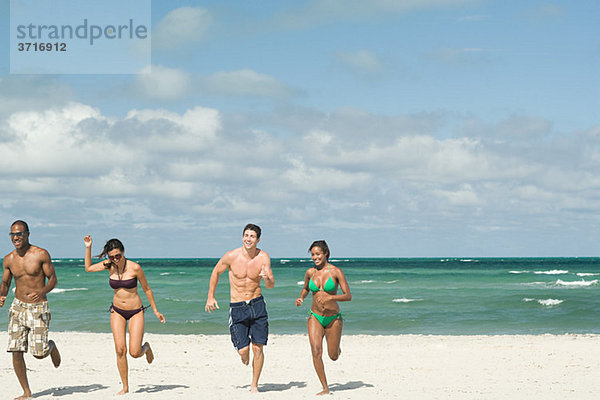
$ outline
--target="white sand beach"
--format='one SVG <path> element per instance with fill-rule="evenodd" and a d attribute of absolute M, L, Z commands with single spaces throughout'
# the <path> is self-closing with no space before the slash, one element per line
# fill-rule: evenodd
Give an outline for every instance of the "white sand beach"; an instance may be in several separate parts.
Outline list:
<path fill-rule="evenodd" d="M 326 358 L 326 370 L 333 397 L 341 399 L 558 399 L 597 399 L 600 393 L 600 335 L 432 336 L 411 335 L 387 336 L 347 335 L 342 338 L 342 355 L 336 363 Z M 124 398 L 183 399 L 229 399 L 236 398 L 297 399 L 312 398 L 321 389 L 312 365 L 308 341 L 306 335 L 272 335 L 265 351 L 266 358 L 259 388 L 262 393 L 255 395 L 248 393 L 252 368 L 242 365 L 227 335 L 164 335 L 148 334 L 144 337 L 152 344 L 156 358 L 153 364 L 147 365 L 145 358 L 129 360 L 131 393 Z M 116 368 L 112 337 L 108 334 L 69 332 L 50 333 L 62 352 L 62 366 L 54 370 L 49 358 L 40 361 L 27 354 L 28 375 L 35 399 L 111 399 L 120 389 L 120 379 Z M 12 366 L 10 353 L 4 353 L 0 376 L 3 398 L 12 398 L 21 394 Z M 1 332 L 0 345 L 7 344 L 7 333 Z"/>

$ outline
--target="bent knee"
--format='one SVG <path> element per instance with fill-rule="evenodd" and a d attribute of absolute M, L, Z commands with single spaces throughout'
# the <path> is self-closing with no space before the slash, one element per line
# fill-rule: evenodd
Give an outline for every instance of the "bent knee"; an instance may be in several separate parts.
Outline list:
<path fill-rule="evenodd" d="M 247 346 L 243 348 L 238 350 L 238 353 L 242 358 L 247 359 L 249 356 L 250 352 L 250 348 L 251 347 Z"/>
<path fill-rule="evenodd" d="M 334 361 L 338 360 L 339 356 L 339 354 L 329 354 L 329 358 L 333 361 Z"/>
<path fill-rule="evenodd" d="M 138 348 L 138 349 L 134 351 L 134 350 L 130 348 L 129 353 L 130 356 L 134 358 L 138 358 L 142 356 L 144 353 L 141 348 Z"/>

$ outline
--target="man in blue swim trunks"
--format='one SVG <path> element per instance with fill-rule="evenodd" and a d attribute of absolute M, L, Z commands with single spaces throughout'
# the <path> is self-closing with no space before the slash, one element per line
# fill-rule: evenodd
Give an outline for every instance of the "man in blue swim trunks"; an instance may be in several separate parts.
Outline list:
<path fill-rule="evenodd" d="M 219 261 L 213 269 L 210 279 L 208 295 L 205 311 L 209 312 L 220 309 L 214 295 L 221 274 L 229 270 L 230 292 L 231 300 L 230 307 L 229 324 L 232 343 L 240 355 L 242 363 L 249 365 L 250 342 L 252 343 L 253 359 L 253 376 L 251 386 L 251 392 L 258 393 L 258 382 L 264 362 L 263 346 L 267 344 L 268 334 L 268 318 L 265 302 L 261 292 L 260 282 L 264 279 L 266 288 L 273 288 L 275 283 L 271 268 L 269 255 L 257 247 L 260 240 L 261 230 L 257 225 L 247 224 L 243 231 L 243 246 L 227 252 Z"/>

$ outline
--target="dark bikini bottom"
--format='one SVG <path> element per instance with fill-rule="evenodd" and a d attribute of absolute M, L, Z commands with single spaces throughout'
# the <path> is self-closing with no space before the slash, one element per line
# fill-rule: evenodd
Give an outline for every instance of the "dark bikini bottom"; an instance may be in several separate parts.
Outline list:
<path fill-rule="evenodd" d="M 138 313 L 141 312 L 145 311 L 149 306 L 145 307 L 141 307 L 137 309 L 129 310 L 124 310 L 117 307 L 112 304 L 109 308 L 110 313 L 111 312 L 116 312 L 120 315 L 125 319 L 128 320 Z"/>

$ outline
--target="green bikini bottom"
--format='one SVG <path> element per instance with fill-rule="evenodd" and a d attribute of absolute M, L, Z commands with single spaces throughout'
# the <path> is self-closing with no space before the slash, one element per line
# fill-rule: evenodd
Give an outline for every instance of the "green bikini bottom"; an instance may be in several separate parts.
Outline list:
<path fill-rule="evenodd" d="M 309 313 L 309 319 L 311 315 L 315 317 L 321 324 L 324 328 L 328 325 L 333 321 L 337 319 L 342 319 L 342 314 L 340 313 L 330 316 L 322 316 L 318 314 L 311 310 Z"/>

